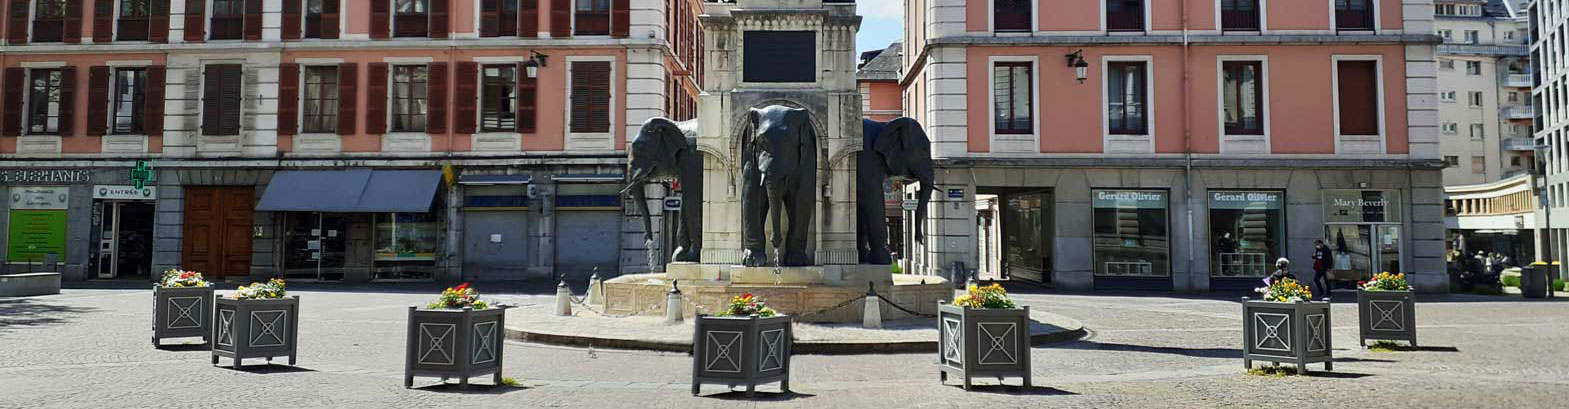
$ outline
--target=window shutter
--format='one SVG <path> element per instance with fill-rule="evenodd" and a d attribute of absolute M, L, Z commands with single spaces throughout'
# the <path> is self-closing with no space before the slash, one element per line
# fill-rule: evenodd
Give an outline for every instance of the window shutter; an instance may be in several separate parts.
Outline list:
<path fill-rule="evenodd" d="M 358 67 L 356 63 L 340 63 L 338 70 L 338 92 L 339 100 L 338 104 L 337 131 L 338 135 L 353 135 L 356 131 L 357 108 L 358 98 L 358 86 L 357 81 Z"/>
<path fill-rule="evenodd" d="M 241 65 L 228 65 L 222 71 L 222 84 L 221 131 L 223 135 L 239 135 L 241 130 L 243 83 L 243 71 Z"/>
<path fill-rule="evenodd" d="M 298 135 L 299 111 L 300 65 L 296 63 L 281 63 L 279 67 L 279 95 L 277 125 L 279 135 Z"/>
<path fill-rule="evenodd" d="M 113 41 L 114 21 L 114 8 L 115 2 L 112 0 L 95 0 L 94 5 L 93 32 L 92 38 L 94 43 L 108 43 Z"/>
<path fill-rule="evenodd" d="M 244 36 L 244 40 L 254 41 L 262 40 L 262 4 L 263 0 L 244 0 L 245 14 L 243 22 Z"/>
<path fill-rule="evenodd" d="M 368 84 L 366 96 L 365 123 L 365 133 L 375 135 L 386 134 L 388 119 L 388 83 L 389 65 L 385 63 L 368 63 Z"/>
<path fill-rule="evenodd" d="M 110 66 L 91 66 L 89 75 L 88 113 L 86 134 L 90 136 L 101 136 L 105 135 L 108 122 L 108 106 L 113 103 L 110 97 Z"/>
<path fill-rule="evenodd" d="M 154 43 L 168 43 L 169 19 L 170 9 L 169 0 L 153 0 L 151 13 L 150 17 L 149 40 Z"/>
<path fill-rule="evenodd" d="M 538 37 L 539 0 L 517 0 L 520 2 L 519 7 L 519 15 L 518 36 L 526 38 Z"/>
<path fill-rule="evenodd" d="M 517 129 L 519 133 L 532 133 L 536 132 L 537 90 L 537 79 L 528 76 L 526 67 L 520 62 L 517 69 L 518 80 L 517 105 Z"/>
<path fill-rule="evenodd" d="M 61 68 L 61 79 L 59 117 L 59 135 L 66 136 L 73 135 L 74 116 L 75 108 L 75 90 L 77 78 L 77 69 L 73 66 L 66 66 Z"/>
<path fill-rule="evenodd" d="M 27 43 L 28 39 L 28 32 L 29 24 L 28 20 L 30 12 L 30 0 L 11 0 L 10 5 L 7 37 L 10 44 L 14 45 Z"/>
<path fill-rule="evenodd" d="M 1376 83 L 1377 85 L 1376 61 L 1339 61 L 1338 73 L 1340 133 L 1344 135 L 1377 135 L 1379 122 Z"/>
<path fill-rule="evenodd" d="M 81 39 L 83 23 L 82 18 L 82 0 L 68 0 L 66 3 L 66 15 L 64 23 L 63 36 L 64 43 L 80 43 Z"/>
<path fill-rule="evenodd" d="M 450 29 L 449 24 L 450 20 L 449 15 L 449 0 L 430 0 L 429 4 L 430 8 L 428 37 L 433 38 L 448 38 Z"/>
<path fill-rule="evenodd" d="M 551 0 L 551 8 L 550 33 L 553 38 L 565 38 L 570 36 L 572 30 L 571 26 L 572 0 Z"/>
<path fill-rule="evenodd" d="M 302 4 L 303 0 L 283 0 L 283 17 L 281 31 L 282 40 L 297 40 L 302 38 Z"/>
<path fill-rule="evenodd" d="M 340 24 L 339 20 L 340 6 L 338 1 L 330 0 L 323 3 L 323 10 L 320 31 L 320 37 L 323 39 L 339 39 Z"/>
<path fill-rule="evenodd" d="M 612 0 L 611 5 L 611 36 L 615 38 L 624 38 L 629 37 L 629 0 Z"/>
<path fill-rule="evenodd" d="M 386 39 L 390 38 L 390 7 L 392 0 L 370 0 L 371 9 L 370 30 L 370 37 L 374 39 Z"/>
<path fill-rule="evenodd" d="M 144 93 L 143 120 L 143 127 L 148 136 L 159 136 L 163 134 L 163 123 L 166 68 L 162 66 L 150 66 L 147 71 L 147 79 Z"/>
<path fill-rule="evenodd" d="M 500 25 L 500 5 L 497 3 L 504 0 L 480 0 L 483 4 L 480 9 L 480 28 L 479 32 L 481 37 L 498 37 Z"/>
<path fill-rule="evenodd" d="M 184 30 L 184 38 L 185 42 L 203 42 L 205 38 L 205 34 L 204 29 L 206 21 L 206 2 L 198 0 L 196 1 L 186 1 L 184 19 L 185 19 Z"/>
<path fill-rule="evenodd" d="M 454 113 L 453 134 L 476 134 L 476 119 L 479 104 L 477 90 L 480 72 L 480 66 L 474 62 L 458 62 L 456 66 L 456 72 L 454 76 L 456 81 L 454 103 Z"/>
<path fill-rule="evenodd" d="M 26 87 L 24 83 L 25 69 L 21 67 L 9 67 L 5 69 L 3 81 L 0 85 L 3 89 L 3 97 L 4 101 L 3 118 L 0 118 L 0 132 L 5 136 L 20 136 L 21 126 L 22 96 Z M 26 0 L 13 0 L 17 2 Z"/>
<path fill-rule="evenodd" d="M 449 87 L 447 63 L 440 62 L 428 64 L 427 103 L 427 134 L 447 134 L 448 93 Z"/>
<path fill-rule="evenodd" d="M 202 111 L 201 115 L 202 121 L 202 135 L 219 135 L 221 125 L 220 112 L 222 112 L 221 96 L 223 88 L 220 65 L 209 65 L 204 69 L 203 78 Z"/>

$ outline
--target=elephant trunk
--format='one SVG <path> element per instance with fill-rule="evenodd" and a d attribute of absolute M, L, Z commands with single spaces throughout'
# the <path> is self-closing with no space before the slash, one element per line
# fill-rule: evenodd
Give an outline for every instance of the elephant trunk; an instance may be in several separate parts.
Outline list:
<path fill-rule="evenodd" d="M 644 184 L 641 180 L 634 178 L 633 183 L 627 187 L 631 194 L 636 205 L 642 216 L 642 220 L 644 231 L 644 236 L 645 244 L 652 243 L 653 239 L 651 224 L 651 216 L 648 204 L 646 198 L 646 194 Z"/>
<path fill-rule="evenodd" d="M 766 188 L 768 203 L 768 218 L 772 225 L 773 232 L 770 236 L 771 246 L 776 249 L 776 262 L 780 261 L 781 254 L 777 254 L 782 250 L 777 250 L 783 246 L 783 237 L 782 218 L 784 205 L 783 201 L 784 191 L 787 187 L 785 183 L 781 182 L 771 182 L 766 184 Z"/>
<path fill-rule="evenodd" d="M 934 176 L 929 170 L 926 172 L 916 172 L 915 178 L 918 182 L 920 186 L 917 193 L 918 206 L 915 211 L 915 238 L 918 243 L 925 244 L 925 229 L 928 210 L 928 205 L 935 190 Z"/>

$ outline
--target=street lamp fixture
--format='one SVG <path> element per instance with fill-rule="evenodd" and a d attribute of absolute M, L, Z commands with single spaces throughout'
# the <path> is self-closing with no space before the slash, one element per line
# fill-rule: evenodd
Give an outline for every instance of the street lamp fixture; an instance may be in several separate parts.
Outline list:
<path fill-rule="evenodd" d="M 531 57 L 523 63 L 523 64 L 526 69 L 528 78 L 537 78 L 539 67 L 547 67 L 547 62 L 548 56 L 535 51 L 530 51 Z"/>
<path fill-rule="evenodd" d="M 1081 84 L 1085 81 L 1087 77 L 1089 64 L 1083 57 L 1082 54 L 1083 50 L 1082 49 L 1066 55 L 1067 63 L 1068 66 L 1074 69 L 1077 81 Z"/>

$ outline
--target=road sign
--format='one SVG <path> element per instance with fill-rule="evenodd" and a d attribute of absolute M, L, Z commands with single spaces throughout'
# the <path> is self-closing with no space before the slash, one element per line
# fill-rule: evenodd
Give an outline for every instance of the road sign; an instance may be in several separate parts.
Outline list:
<path fill-rule="evenodd" d="M 682 199 L 679 197 L 666 197 L 663 202 L 664 204 L 664 210 L 669 211 L 676 211 L 681 210 L 682 204 Z"/>

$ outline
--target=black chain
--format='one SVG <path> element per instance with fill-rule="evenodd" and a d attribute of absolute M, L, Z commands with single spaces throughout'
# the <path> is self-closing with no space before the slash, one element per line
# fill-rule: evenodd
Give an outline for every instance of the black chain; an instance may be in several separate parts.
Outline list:
<path fill-rule="evenodd" d="M 911 315 L 920 317 L 929 318 L 934 318 L 938 315 L 933 314 L 929 314 L 921 313 L 911 310 L 893 302 L 889 299 L 883 298 L 881 301 L 896 309 Z"/>
<path fill-rule="evenodd" d="M 863 295 L 864 296 L 849 299 L 837 305 L 813 312 L 802 314 L 798 314 L 797 317 L 800 318 L 808 317 L 825 313 L 844 307 L 867 297 Z"/>

